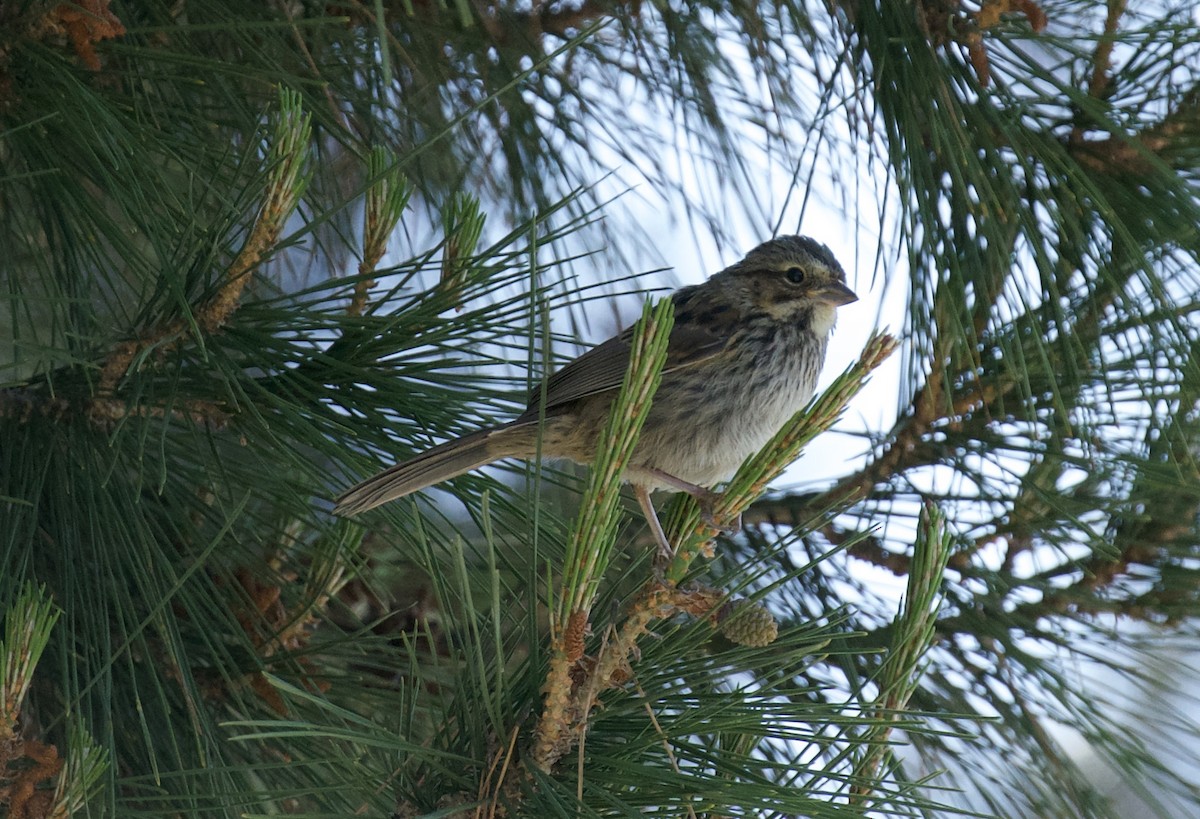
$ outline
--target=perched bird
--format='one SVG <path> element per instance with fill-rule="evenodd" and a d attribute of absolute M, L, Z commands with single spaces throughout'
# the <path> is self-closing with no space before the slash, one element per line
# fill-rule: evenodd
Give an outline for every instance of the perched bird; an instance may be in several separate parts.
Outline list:
<path fill-rule="evenodd" d="M 624 478 L 631 484 L 662 553 L 673 552 L 654 511 L 649 492 L 656 490 L 683 491 L 695 496 L 711 522 L 712 486 L 731 478 L 743 461 L 762 447 L 813 395 L 838 307 L 858 300 L 838 262 L 826 246 L 804 236 L 781 236 L 757 246 L 740 261 L 698 285 L 681 288 L 673 294 L 675 317 L 662 378 Z M 502 458 L 535 458 L 540 435 L 542 456 L 589 464 L 630 358 L 631 330 L 627 330 L 584 353 L 550 376 L 544 389 L 534 388 L 528 408 L 510 423 L 478 431 L 434 447 L 351 488 L 336 500 L 335 514 L 354 515 Z"/>

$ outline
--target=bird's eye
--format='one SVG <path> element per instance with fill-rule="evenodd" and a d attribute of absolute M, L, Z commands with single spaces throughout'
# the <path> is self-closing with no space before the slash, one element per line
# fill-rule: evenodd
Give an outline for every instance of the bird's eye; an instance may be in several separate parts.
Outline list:
<path fill-rule="evenodd" d="M 786 270 L 785 274 L 786 278 L 790 283 L 798 285 L 803 283 L 806 277 L 805 272 L 801 267 L 791 267 Z"/>

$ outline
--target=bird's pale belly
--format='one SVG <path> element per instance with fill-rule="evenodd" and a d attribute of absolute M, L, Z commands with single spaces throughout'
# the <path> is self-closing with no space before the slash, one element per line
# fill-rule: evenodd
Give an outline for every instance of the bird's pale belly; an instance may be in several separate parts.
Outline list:
<path fill-rule="evenodd" d="M 812 396 L 818 372 L 814 362 L 786 362 L 792 366 L 779 367 L 777 358 L 773 368 L 747 366 L 717 372 L 698 390 L 692 372 L 687 385 L 665 378 L 653 405 L 627 473 L 627 479 L 652 489 L 674 489 L 650 470 L 658 470 L 695 485 L 709 487 L 729 479 L 749 456 L 761 449 L 795 413 L 804 408 Z"/>

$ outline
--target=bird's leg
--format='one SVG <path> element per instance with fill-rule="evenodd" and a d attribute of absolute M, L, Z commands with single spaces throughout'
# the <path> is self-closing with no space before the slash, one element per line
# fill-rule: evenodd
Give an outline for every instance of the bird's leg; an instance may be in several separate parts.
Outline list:
<path fill-rule="evenodd" d="M 635 495 L 651 530 L 653 536 L 658 546 L 658 552 L 661 559 L 668 562 L 675 557 L 675 548 L 668 540 L 651 501 L 649 491 L 646 487 L 639 484 L 634 484 Z"/>
<path fill-rule="evenodd" d="M 715 518 L 713 510 L 716 503 L 722 496 L 717 492 L 683 480 L 661 470 L 652 467 L 642 469 L 669 486 L 690 495 L 695 498 L 699 506 L 702 520 L 705 524 L 722 533 L 733 535 L 741 531 L 741 515 L 731 522 L 725 523 L 718 522 Z"/>

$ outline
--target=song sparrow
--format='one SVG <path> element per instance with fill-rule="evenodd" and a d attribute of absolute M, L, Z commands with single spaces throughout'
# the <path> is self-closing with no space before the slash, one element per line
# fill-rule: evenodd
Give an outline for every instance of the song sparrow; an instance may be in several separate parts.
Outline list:
<path fill-rule="evenodd" d="M 673 294 L 675 318 L 662 379 L 624 479 L 631 483 L 661 550 L 671 552 L 648 495 L 658 489 L 689 492 L 707 509 L 714 495 L 708 488 L 730 478 L 744 460 L 764 445 L 811 397 L 823 363 L 836 308 L 858 299 L 845 283 L 845 273 L 827 247 L 805 236 L 782 236 L 759 245 L 743 259 L 699 285 L 684 287 Z M 533 389 L 527 410 L 511 422 L 451 440 L 384 471 L 348 490 L 336 501 L 335 514 L 353 515 L 497 460 L 535 457 L 540 435 L 542 456 L 587 463 L 593 458 L 597 440 L 629 361 L 631 330 L 627 330 L 574 359 L 547 380 L 543 409 L 541 387 Z"/>

